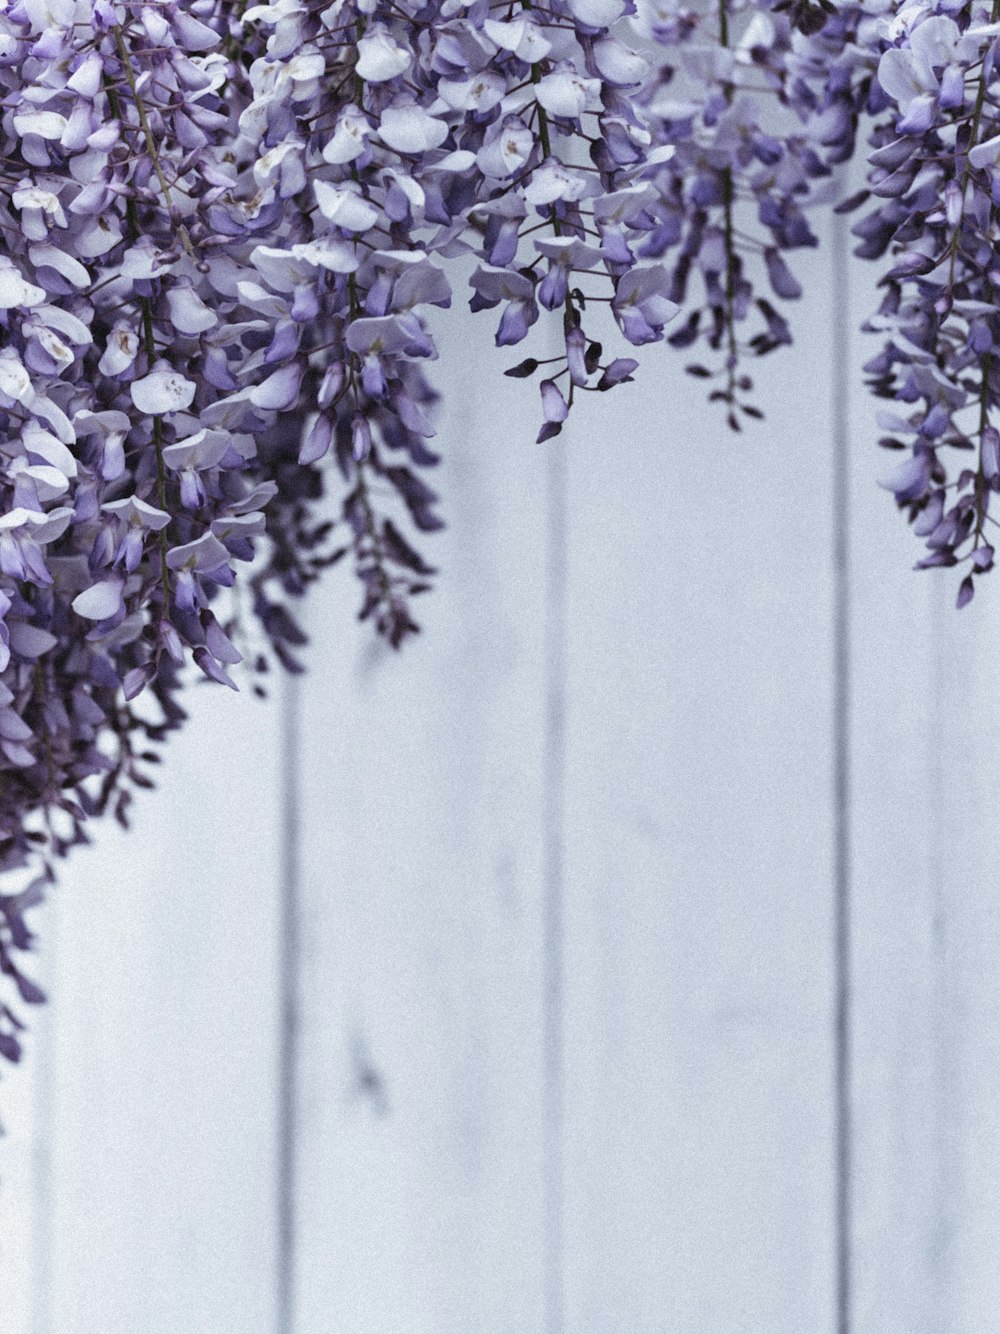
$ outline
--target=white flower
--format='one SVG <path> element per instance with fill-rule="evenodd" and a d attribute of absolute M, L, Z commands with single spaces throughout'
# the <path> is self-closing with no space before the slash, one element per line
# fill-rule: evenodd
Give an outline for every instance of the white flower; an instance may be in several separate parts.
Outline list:
<path fill-rule="evenodd" d="M 190 285 L 178 285 L 167 290 L 167 301 L 171 323 L 180 333 L 194 336 L 213 328 L 218 322 L 218 317 L 202 300 Z"/>
<path fill-rule="evenodd" d="M 58 113 L 49 111 L 26 111 L 14 115 L 14 127 L 19 135 L 35 134 L 46 140 L 60 140 L 68 124 L 66 117 Z"/>
<path fill-rule="evenodd" d="M 532 174 L 530 180 L 524 189 L 524 199 L 533 206 L 545 205 L 561 199 L 575 201 L 595 195 L 600 188 L 593 177 L 569 167 L 555 159 L 547 159 Z"/>
<path fill-rule="evenodd" d="M 317 178 L 313 183 L 316 199 L 323 216 L 336 226 L 352 232 L 366 232 L 375 225 L 379 217 L 378 209 L 362 197 L 359 192 L 348 185 L 336 186 Z"/>
<path fill-rule="evenodd" d="M 46 305 L 33 313 L 31 320 L 27 322 L 31 328 L 41 324 L 58 331 L 70 342 L 78 346 L 88 346 L 94 341 L 88 325 L 74 315 L 58 306 Z"/>
<path fill-rule="evenodd" d="M 305 188 L 306 176 L 302 160 L 303 144 L 296 140 L 288 140 L 267 151 L 253 166 L 254 181 L 263 189 L 273 187 L 282 198 L 288 198 Z"/>
<path fill-rule="evenodd" d="M 442 78 L 438 84 L 438 92 L 443 101 L 453 110 L 472 111 L 482 114 L 491 110 L 500 103 L 506 91 L 506 83 L 497 72 L 484 70 L 470 77 L 452 80 Z"/>
<path fill-rule="evenodd" d="M 552 45 L 541 33 L 535 23 L 523 18 L 510 21 L 486 20 L 483 26 L 485 34 L 500 48 L 514 53 L 520 59 L 530 64 L 543 60 L 552 51 Z"/>
<path fill-rule="evenodd" d="M 119 578 L 112 578 L 93 585 L 76 596 L 71 603 L 73 610 L 83 618 L 95 621 L 102 621 L 116 615 L 123 605 L 123 581 Z"/>
<path fill-rule="evenodd" d="M 157 416 L 188 408 L 193 401 L 196 390 L 196 383 L 186 379 L 166 363 L 161 362 L 156 365 L 150 374 L 132 383 L 130 389 L 132 400 L 141 413 Z"/>
<path fill-rule="evenodd" d="M 165 263 L 150 241 L 143 239 L 126 251 L 121 261 L 120 272 L 122 277 L 132 280 L 149 280 L 169 271 L 170 265 Z"/>
<path fill-rule="evenodd" d="M 98 215 L 87 219 L 76 235 L 76 252 L 85 259 L 95 259 L 105 254 L 119 244 L 122 239 L 123 233 L 118 219 L 114 213 Z"/>
<path fill-rule="evenodd" d="M 340 165 L 354 160 L 364 152 L 367 139 L 373 131 L 365 114 L 356 106 L 350 105 L 341 112 L 338 118 L 334 133 L 323 149 L 323 160 L 330 164 Z"/>
<path fill-rule="evenodd" d="M 382 112 L 379 128 L 379 135 L 384 143 L 398 152 L 407 153 L 422 153 L 439 146 L 448 135 L 448 125 L 443 121 L 438 119 L 422 108 L 414 104 L 407 106 L 388 107 Z"/>
<path fill-rule="evenodd" d="M 406 197 L 411 209 L 421 209 L 424 205 L 426 197 L 423 187 L 407 172 L 386 168 L 383 177 L 384 182 L 387 186 L 394 185 Z"/>
<path fill-rule="evenodd" d="M 69 481 L 62 471 L 48 464 L 32 464 L 22 457 L 12 461 L 8 466 L 8 475 L 13 479 L 19 480 L 24 477 L 34 485 L 36 494 L 40 502 L 56 499 L 66 494 L 69 487 Z"/>
<path fill-rule="evenodd" d="M 610 27 L 625 13 L 626 6 L 624 0 L 568 0 L 568 7 L 574 18 L 584 25 L 595 28 Z"/>
<path fill-rule="evenodd" d="M 232 445 L 232 437 L 229 432 L 210 430 L 203 428 L 194 434 L 165 447 L 162 452 L 165 465 L 173 471 L 179 471 L 183 469 L 207 469 L 216 467 Z"/>
<path fill-rule="evenodd" d="M 534 245 L 540 254 L 558 264 L 571 268 L 587 270 L 596 267 L 602 260 L 601 251 L 574 237 L 534 237 Z"/>
<path fill-rule="evenodd" d="M 5 348 L 0 351 L 0 405 L 11 407 L 16 401 L 28 407 L 33 401 L 35 393 L 29 373 L 14 348 Z"/>
<path fill-rule="evenodd" d="M 96 52 L 92 52 L 82 62 L 75 71 L 67 80 L 66 88 L 82 97 L 91 99 L 96 97 L 102 86 L 103 70 L 103 63 L 100 56 Z"/>
<path fill-rule="evenodd" d="M 171 549 L 167 554 L 166 561 L 169 568 L 176 570 L 182 569 L 198 571 L 210 571 L 218 569 L 229 562 L 229 552 L 211 532 L 206 532 L 193 541 Z"/>
<path fill-rule="evenodd" d="M 42 32 L 50 28 L 67 28 L 72 24 L 76 16 L 76 0 L 22 0 L 23 9 L 35 32 Z"/>
<path fill-rule="evenodd" d="M 44 240 L 48 233 L 48 227 L 52 225 L 64 228 L 68 225 L 65 213 L 58 197 L 52 192 L 36 186 L 29 186 L 14 190 L 11 201 L 21 214 L 21 230 L 29 240 Z"/>
<path fill-rule="evenodd" d="M 318 90 L 320 80 L 326 69 L 326 61 L 319 52 L 303 52 L 286 61 L 283 66 L 276 85 L 278 88 L 290 81 L 292 101 L 301 101 L 311 99 Z"/>
<path fill-rule="evenodd" d="M 953 61 L 960 36 L 959 29 L 953 20 L 943 15 L 933 15 L 914 28 L 910 36 L 908 48 L 893 47 L 883 53 L 879 63 L 878 78 L 882 87 L 896 102 L 901 112 L 905 113 L 916 98 L 923 96 L 936 99 L 940 88 L 940 79 L 934 70 L 946 67 Z"/>
<path fill-rule="evenodd" d="M 102 510 L 116 515 L 123 520 L 136 527 L 158 531 L 168 526 L 171 520 L 170 514 L 149 504 L 136 496 L 132 495 L 115 501 L 107 502 L 101 506 Z"/>
<path fill-rule="evenodd" d="M 78 474 L 78 467 L 76 459 L 67 446 L 54 435 L 32 421 L 25 424 L 22 434 L 22 440 L 29 459 L 33 458 L 59 469 L 66 478 L 75 478 Z"/>
<path fill-rule="evenodd" d="M 45 326 L 38 326 L 33 331 L 33 335 L 36 341 L 58 367 L 63 370 L 74 363 L 75 359 L 73 352 L 57 334 Z"/>
<path fill-rule="evenodd" d="M 593 48 L 594 62 L 598 72 L 605 80 L 618 86 L 627 86 L 641 83 L 648 77 L 650 69 L 649 62 L 640 54 L 624 46 L 621 42 L 609 37 L 596 41 Z"/>
<path fill-rule="evenodd" d="M 35 543 L 43 545 L 55 540 L 64 533 L 74 515 L 71 508 L 59 508 L 46 513 L 15 507 L 0 516 L 0 531 L 15 533 L 19 530 L 30 530 L 27 534 Z"/>
<path fill-rule="evenodd" d="M 320 267 L 336 273 L 353 273 L 359 268 L 360 262 L 355 243 L 333 237 L 320 237 L 315 240 L 296 244 L 292 248 L 291 253 L 294 258 L 314 267 Z"/>
<path fill-rule="evenodd" d="M 50 268 L 72 285 L 78 288 L 84 288 L 90 286 L 92 280 L 87 268 L 75 258 L 54 245 L 46 243 L 37 243 L 29 246 L 29 255 L 36 269 Z"/>
<path fill-rule="evenodd" d="M 104 353 L 98 364 L 99 371 L 104 375 L 117 376 L 126 370 L 134 361 L 139 349 L 139 340 L 137 335 L 126 323 L 118 321 L 109 333 Z"/>
<path fill-rule="evenodd" d="M 377 83 L 395 78 L 406 70 L 412 62 L 412 55 L 393 38 L 381 25 L 376 25 L 357 42 L 358 55 L 356 70 L 357 75 L 368 83 Z"/>
<path fill-rule="evenodd" d="M 276 371 L 261 383 L 250 389 L 249 398 L 255 407 L 271 410 L 286 410 L 295 405 L 302 376 L 302 367 L 294 362 Z"/>
<path fill-rule="evenodd" d="M 412 337 L 400 320 L 393 316 L 362 318 L 353 320 L 348 327 L 345 341 L 352 351 L 363 354 L 390 354 L 403 351 L 412 341 Z"/>
<path fill-rule="evenodd" d="M 527 125 L 518 117 L 508 116 L 502 122 L 494 123 L 487 132 L 486 142 L 477 154 L 477 164 L 484 175 L 495 178 L 501 178 L 511 175 L 520 169 L 528 159 L 534 146 L 534 135 Z"/>
<path fill-rule="evenodd" d="M 5 257 L 0 257 L 0 309 L 8 309 L 16 307 L 31 307 L 46 301 L 46 293 L 43 289 L 26 281 L 20 272 L 10 260 Z"/>

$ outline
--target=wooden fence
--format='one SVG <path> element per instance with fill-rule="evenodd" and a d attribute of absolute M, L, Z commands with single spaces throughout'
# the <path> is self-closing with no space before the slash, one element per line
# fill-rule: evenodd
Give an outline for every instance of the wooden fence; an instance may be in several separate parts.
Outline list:
<path fill-rule="evenodd" d="M 447 393 L 440 483 L 450 527 L 433 545 L 441 583 L 424 604 L 421 640 L 393 656 L 352 620 L 357 591 L 339 569 L 309 602 L 310 676 L 265 705 L 209 687 L 192 690 L 193 720 L 169 750 L 159 793 L 140 800 L 132 834 L 102 827 L 35 921 L 44 941 L 37 967 L 54 1000 L 36 1020 L 27 1063 L 0 1086 L 8 1137 L 0 1146 L 0 1329 L 11 1334 L 975 1334 L 997 1327 L 1000 1285 L 1000 587 L 956 614 L 954 573 L 912 573 L 920 549 L 874 480 L 887 471 L 858 367 L 875 345 L 853 332 L 874 299 L 872 274 L 847 263 L 842 233 L 811 261 L 795 349 L 760 366 L 765 425 L 731 437 L 676 354 L 650 349 L 638 384 L 586 403 L 561 439 L 538 448 L 535 389 L 504 377 L 484 317 L 443 329 L 438 379 Z"/>

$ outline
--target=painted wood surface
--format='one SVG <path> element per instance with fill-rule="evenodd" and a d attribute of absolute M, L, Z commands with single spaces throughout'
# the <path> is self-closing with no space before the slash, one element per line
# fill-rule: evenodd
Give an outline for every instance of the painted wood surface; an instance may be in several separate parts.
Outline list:
<path fill-rule="evenodd" d="M 1000 902 L 1000 837 L 993 813 L 1000 775 L 1000 619 L 997 604 L 985 588 L 960 615 L 953 608 L 958 582 L 954 571 L 910 572 L 923 551 L 870 481 L 892 469 L 892 455 L 884 454 L 881 472 L 871 465 L 877 410 L 858 385 L 851 402 L 852 506 L 851 652 L 852 662 L 852 955 L 853 1239 L 856 1328 L 866 1334 L 984 1330 L 993 1327 L 1000 1302 Z M 856 327 L 877 302 L 871 274 L 860 264 L 852 270 L 851 323 Z M 876 339 L 853 335 L 851 355 L 856 365 L 875 353 Z"/>
<path fill-rule="evenodd" d="M 447 417 L 441 428 L 448 460 L 440 475 L 450 528 L 432 547 L 442 577 L 422 608 L 422 638 L 398 657 L 372 646 L 369 633 L 350 624 L 356 591 L 342 584 L 313 597 L 314 669 L 304 686 L 301 756 L 304 967 L 295 1328 L 303 1334 L 399 1329 L 418 1334 L 467 1328 L 521 1334 L 541 1329 L 545 1298 L 542 894 L 545 850 L 545 451 L 533 445 L 536 405 L 532 389 L 501 378 L 485 327 L 442 334 L 442 357 L 454 357 Z"/>
<path fill-rule="evenodd" d="M 831 365 L 829 261 L 810 255 L 806 336 L 783 362 L 762 363 L 756 378 L 768 427 L 735 438 L 704 409 L 704 385 L 683 375 L 677 359 L 662 357 L 630 391 L 628 431 L 615 430 L 623 407 L 605 397 L 568 448 L 569 488 L 566 803 L 566 1275 L 569 1328 L 643 1333 L 828 1330 L 831 1307 L 831 739 L 832 697 L 830 526 L 831 418 L 828 379 L 816 380 L 810 368 Z"/>
<path fill-rule="evenodd" d="M 203 689 L 128 837 L 104 828 L 36 919 L 46 944 L 38 965 L 55 998 L 32 1038 L 28 1066 L 3 1080 L 1 1334 L 371 1334 L 802 1334 L 975 1334 L 992 1327 L 1000 1295 L 1000 913 L 997 909 L 998 624 L 992 588 L 958 618 L 953 577 L 911 573 L 918 546 L 874 482 L 893 461 L 873 449 L 873 414 L 857 368 L 875 341 L 842 334 L 873 302 L 871 273 L 811 255 L 797 349 L 759 368 L 766 427 L 730 437 L 673 355 L 650 349 L 639 383 L 590 403 L 555 445 L 536 448 L 534 388 L 502 378 L 486 321 L 442 324 L 442 489 L 450 529 L 432 543 L 440 584 L 422 607 L 423 636 L 398 657 L 353 622 L 356 591 L 340 570 L 310 600 L 311 675 L 269 707 Z M 838 892 L 849 888 L 849 950 L 837 975 Z M 846 1000 L 849 1042 L 838 1091 L 838 996 Z M 837 497 L 838 451 L 847 449 L 849 494 Z M 837 1320 L 838 1267 L 851 1318 Z M 837 1162 L 838 1105 L 848 1154 Z M 838 1194 L 850 1225 L 838 1240 Z"/>
<path fill-rule="evenodd" d="M 940 889 L 941 828 L 936 795 L 946 763 L 938 661 L 958 627 L 941 602 L 955 582 L 947 573 L 939 591 L 936 572 L 913 573 L 911 567 L 921 554 L 919 544 L 894 512 L 892 497 L 872 484 L 891 470 L 894 456 L 873 451 L 877 410 L 855 373 L 851 385 L 851 654 L 852 1114 L 852 1242 L 855 1317 L 858 1331 L 906 1332 L 974 1328 L 957 1324 L 943 1281 L 942 1227 L 950 1205 L 941 1166 L 951 1108 L 942 1076 L 941 957 L 937 938 L 942 927 Z M 858 265 L 851 272 L 851 329 L 876 307 L 877 297 L 871 275 Z M 851 359 L 856 367 L 878 350 L 878 339 L 851 332 Z"/>
<path fill-rule="evenodd" d="M 40 920 L 47 941 L 42 959 L 53 982 L 51 1009 L 34 1045 L 46 1078 L 47 1105 L 34 1111 L 43 1140 L 35 1145 L 36 1215 L 32 1334 L 176 1334 L 191 1330 L 270 1331 L 273 1327 L 276 1074 L 276 879 L 278 860 L 277 712 L 245 696 L 195 687 L 189 693 L 191 720 L 173 742 L 159 791 L 137 799 L 132 832 L 104 827 L 96 848 L 82 851 Z"/>

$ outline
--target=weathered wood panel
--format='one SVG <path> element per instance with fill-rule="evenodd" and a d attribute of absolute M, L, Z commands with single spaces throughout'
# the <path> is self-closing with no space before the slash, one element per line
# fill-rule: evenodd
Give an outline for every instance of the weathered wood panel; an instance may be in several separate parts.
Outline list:
<path fill-rule="evenodd" d="M 904 1292 L 916 1293 L 914 1329 L 977 1331 L 995 1323 L 1000 1301 L 1000 904 L 1000 830 L 993 816 L 1000 776 L 1000 604 L 993 580 L 985 579 L 973 604 L 958 612 L 954 607 L 959 579 L 956 570 L 913 575 L 929 582 L 925 595 L 927 630 L 925 652 L 914 655 L 909 643 L 913 628 L 896 620 L 895 662 L 908 665 L 915 656 L 918 683 L 926 672 L 926 704 L 910 734 L 896 737 L 895 758 L 901 771 L 913 767 L 922 783 L 922 803 L 901 801 L 895 811 L 898 829 L 921 847 L 921 826 L 926 830 L 925 895 L 914 902 L 911 884 L 895 859 L 886 869 L 897 896 L 897 918 L 915 923 L 923 949 L 912 949 L 909 976 L 918 978 L 925 1000 L 920 1036 L 891 1052 L 888 1063 L 913 1081 L 896 1099 L 895 1119 L 919 1131 L 917 1145 L 896 1142 L 887 1164 L 922 1205 L 925 1220 L 920 1249 L 909 1255 Z M 897 689 L 908 694 L 910 671 L 897 674 Z M 881 940 L 898 949 L 888 920 Z M 910 534 L 909 559 L 925 554 Z"/>
<path fill-rule="evenodd" d="M 0 1187 L 3 1334 L 179 1334 L 199 1328 L 285 1334 L 452 1334 L 680 1334 L 836 1331 L 835 897 L 839 855 L 850 890 L 848 1169 L 851 1334 L 980 1334 L 1000 1301 L 1000 915 L 996 906 L 998 745 L 996 597 L 988 579 L 972 608 L 954 613 L 955 576 L 911 573 L 919 548 L 874 482 L 887 469 L 858 369 L 875 340 L 850 338 L 850 424 L 848 698 L 836 699 L 832 379 L 838 325 L 828 252 L 812 258 L 797 350 L 760 367 L 767 426 L 731 438 L 670 354 L 651 349 L 638 384 L 586 403 L 561 442 L 537 448 L 534 387 L 504 380 L 483 318 L 448 331 L 438 377 L 448 396 L 440 478 L 450 530 L 432 543 L 443 577 L 423 607 L 424 637 L 396 658 L 351 622 L 356 589 L 339 570 L 312 599 L 311 676 L 295 690 L 297 764 L 283 768 L 280 710 L 198 687 L 190 725 L 168 750 L 161 791 L 139 802 L 132 834 L 102 827 L 37 920 L 53 1005 L 35 1021 L 27 1065 L 3 1079 Z M 849 744 L 848 820 L 835 847 L 837 726 Z M 873 303 L 871 269 L 850 266 L 852 326 Z M 299 916 L 282 982 L 282 884 Z M 278 1170 L 291 1163 L 283 1241 Z"/>
<path fill-rule="evenodd" d="M 911 571 L 921 549 L 895 510 L 891 494 L 875 486 L 891 470 L 896 458 L 877 449 L 876 405 L 864 387 L 861 365 L 878 350 L 878 340 L 851 332 L 851 432 L 851 893 L 852 1231 L 853 1315 L 858 1334 L 900 1334 L 950 1328 L 942 1279 L 939 1229 L 947 1204 L 940 1171 L 942 1089 L 938 936 L 943 924 L 938 875 L 941 829 L 933 809 L 941 771 L 941 730 L 937 714 L 936 661 L 940 636 L 950 631 L 934 608 L 934 575 Z M 874 267 L 854 262 L 850 267 L 852 330 L 877 306 Z"/>
<path fill-rule="evenodd" d="M 799 346 L 759 369 L 760 402 L 768 423 L 735 439 L 675 358 L 647 359 L 639 385 L 603 401 L 576 429 L 570 447 L 568 726 L 566 763 L 567 1327 L 647 1334 L 831 1329 L 833 1236 L 831 1052 L 831 738 L 832 730 L 830 309 L 829 259 L 821 254 L 808 259 L 810 302 L 798 311 Z"/>
<path fill-rule="evenodd" d="M 855 1215 L 856 1327 L 861 1334 L 983 1330 L 993 1324 L 1000 1297 L 1000 922 L 996 891 L 1000 838 L 991 818 L 1000 772 L 997 662 L 1000 636 L 996 591 L 986 579 L 975 603 L 960 613 L 953 607 L 959 579 L 955 571 L 913 573 L 909 568 L 924 552 L 894 509 L 891 496 L 872 487 L 874 478 L 891 470 L 893 455 L 877 457 L 875 412 L 857 376 L 853 412 L 853 599 L 854 977 Z M 852 271 L 854 324 L 875 305 L 872 273 L 860 264 Z M 856 365 L 875 353 L 877 340 L 858 336 L 851 341 Z"/>
<path fill-rule="evenodd" d="M 438 476 L 450 527 L 432 546 L 441 574 L 436 592 L 420 607 L 425 634 L 397 657 L 372 644 L 370 631 L 350 625 L 356 589 L 334 580 L 313 600 L 311 673 L 304 686 L 302 744 L 303 972 L 296 1301 L 298 1334 L 481 1329 L 496 1334 L 541 1334 L 543 1305 L 541 942 L 545 719 L 543 691 L 545 455 L 531 443 L 537 429 L 535 388 L 502 379 L 486 320 L 449 330 L 436 377 L 448 396 L 440 437 L 446 458 Z"/>
<path fill-rule="evenodd" d="M 57 940 L 54 994 L 45 1038 L 50 1065 L 47 1156 L 50 1164 L 49 1215 L 44 1221 L 48 1284 L 40 1294 L 34 1334 L 172 1334 L 193 1329 L 239 1329 L 270 1334 L 274 1294 L 276 1065 L 278 720 L 276 709 L 220 689 L 195 686 L 190 693 L 191 721 L 171 745 L 158 792 L 136 802 L 134 829 L 127 835 L 108 825 L 100 830 L 96 852 L 82 851 L 68 868 L 49 910 Z"/>
<path fill-rule="evenodd" d="M 970 1332 L 989 1328 L 1000 1308 L 1000 822 L 996 815 L 1000 775 L 1000 591 L 984 580 L 979 601 L 957 613 L 953 609 L 957 579 L 935 589 L 937 608 L 935 711 L 941 756 L 941 779 L 932 794 L 938 837 L 934 870 L 938 907 L 934 933 L 935 984 L 936 1094 L 932 1104 L 937 1139 L 938 1187 L 936 1253 L 944 1299 L 936 1308 L 947 1312 L 953 1329 Z M 927 1328 L 933 1327 L 934 1306 L 928 1301 Z"/>

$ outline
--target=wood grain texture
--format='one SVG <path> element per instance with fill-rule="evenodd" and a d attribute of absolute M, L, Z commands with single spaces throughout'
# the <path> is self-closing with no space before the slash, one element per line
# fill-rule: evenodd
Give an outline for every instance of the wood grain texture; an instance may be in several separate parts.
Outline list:
<path fill-rule="evenodd" d="M 935 705 L 941 749 L 941 780 L 935 798 L 939 843 L 934 871 L 938 902 L 938 927 L 935 933 L 937 1061 L 935 1112 L 939 1193 L 936 1241 L 943 1296 L 952 1329 L 970 1332 L 990 1328 L 1000 1307 L 1000 871 L 1000 823 L 996 814 L 1000 775 L 1000 626 L 995 591 L 984 582 L 976 602 L 959 613 L 953 610 L 957 579 L 935 588 L 937 607 Z"/>
<path fill-rule="evenodd" d="M 932 573 L 911 570 L 922 551 L 888 493 L 875 484 L 893 468 L 896 457 L 878 449 L 877 405 L 864 387 L 861 365 L 878 351 L 879 339 L 855 333 L 851 340 L 852 599 L 851 788 L 853 1215 L 854 1328 L 860 1334 L 910 1334 L 965 1327 L 950 1322 L 942 1231 L 952 1206 L 943 1158 L 950 1114 L 945 1083 L 941 941 L 946 919 L 941 883 L 943 831 L 939 808 L 943 758 L 938 656 L 957 623 L 941 614 Z M 877 306 L 876 273 L 870 265 L 853 263 L 850 270 L 852 330 Z"/>
<path fill-rule="evenodd" d="M 304 941 L 297 1334 L 487 1330 L 494 1334 L 542 1334 L 543 1224 L 541 949 L 544 745 L 543 654 L 545 459 L 533 442 L 537 411 L 535 387 L 503 379 L 486 321 L 450 321 L 436 378 L 448 397 L 439 441 L 446 458 L 437 477 L 450 527 L 427 548 L 441 572 L 436 591 L 419 608 L 425 633 L 398 657 L 373 644 L 370 630 L 350 624 L 357 593 L 345 573 L 313 598 L 311 673 L 304 687 L 302 746 L 302 876 Z"/>
<path fill-rule="evenodd" d="M 535 386 L 502 378 L 486 320 L 449 319 L 436 376 L 446 395 L 439 479 L 450 529 L 426 545 L 442 576 L 420 609 L 425 634 L 395 657 L 352 621 L 358 593 L 346 569 L 336 570 L 310 600 L 310 675 L 297 690 L 296 789 L 289 790 L 280 711 L 206 687 L 191 691 L 192 721 L 168 749 L 160 792 L 140 799 L 130 835 L 104 826 L 36 918 L 52 1005 L 34 1021 L 27 1062 L 0 1085 L 7 1139 L 0 1142 L 1 1334 L 480 1334 L 835 1334 L 834 628 L 831 364 L 837 353 L 828 252 L 800 264 L 810 295 L 797 313 L 798 346 L 759 367 L 766 426 L 730 437 L 675 354 L 648 349 L 638 384 L 585 402 L 562 439 L 538 448 Z M 913 574 L 920 547 L 875 482 L 894 462 L 875 448 L 874 412 L 857 369 L 850 376 L 849 814 L 851 1334 L 982 1334 L 1000 1305 L 1000 836 L 993 813 L 1000 775 L 997 597 L 989 579 L 964 613 L 954 612 L 955 574 Z M 276 1323 L 281 995 L 292 998 L 290 1306 L 292 1321 Z M 283 876 L 299 915 L 298 945 L 282 966 L 279 889 Z M 851 325 L 873 305 L 873 271 L 850 266 Z M 855 369 L 878 344 L 854 335 L 845 353 Z"/>
<path fill-rule="evenodd" d="M 194 686 L 189 693 L 190 721 L 170 745 L 158 792 L 137 800 L 132 832 L 102 827 L 96 852 L 83 851 L 67 869 L 52 906 L 57 913 L 58 967 L 51 1012 L 50 1215 L 46 1221 L 50 1281 L 36 1314 L 36 1334 L 184 1334 L 193 1329 L 271 1333 L 274 1286 L 274 1155 L 277 950 L 277 785 L 279 736 L 275 709 L 218 688 Z"/>
<path fill-rule="evenodd" d="M 870 529 L 887 550 L 872 555 L 870 570 L 884 569 L 874 617 L 857 628 L 866 641 L 867 678 L 858 682 L 870 713 L 879 708 L 878 741 L 859 732 L 854 747 L 859 779 L 858 818 L 862 832 L 856 890 L 859 910 L 867 914 L 858 932 L 858 1080 L 860 1147 L 859 1263 L 869 1275 L 868 1299 L 859 1309 L 859 1330 L 979 1331 L 993 1322 L 1000 1293 L 1000 1080 L 998 1076 L 1000 997 L 1000 917 L 996 903 L 998 837 L 992 813 L 1000 770 L 996 744 L 1000 725 L 996 664 L 1000 638 L 993 590 L 984 582 L 975 603 L 959 613 L 953 606 L 959 580 L 953 570 L 912 575 L 924 585 L 915 590 L 885 564 L 895 552 L 912 560 L 923 553 L 910 533 L 895 541 L 881 518 Z"/>
<path fill-rule="evenodd" d="M 646 357 L 638 385 L 603 400 L 575 425 L 570 460 L 568 752 L 566 762 L 567 1222 L 568 1329 L 640 1334 L 829 1330 L 832 1312 L 831 885 L 831 595 L 829 490 L 831 435 L 828 377 L 814 371 L 830 359 L 828 259 L 808 257 L 810 302 L 797 311 L 798 347 L 759 367 L 759 398 L 768 422 L 734 438 L 672 356 Z"/>
<path fill-rule="evenodd" d="M 996 906 L 998 838 L 991 815 L 1000 772 L 997 655 L 1000 644 L 995 593 L 985 581 L 975 603 L 960 613 L 953 607 L 959 580 L 955 571 L 912 572 L 910 566 L 925 553 L 886 493 L 872 483 L 892 470 L 894 456 L 876 451 L 876 409 L 863 386 L 860 366 L 878 349 L 877 339 L 855 335 L 850 342 L 855 382 L 852 397 L 852 543 L 855 552 L 852 588 L 852 823 L 854 1191 L 855 1328 L 859 1334 L 931 1334 L 942 1329 L 968 1334 L 991 1327 L 1000 1297 L 1000 1029 L 1000 918 Z M 856 263 L 851 270 L 852 325 L 856 327 L 878 301 L 870 267 Z"/>

